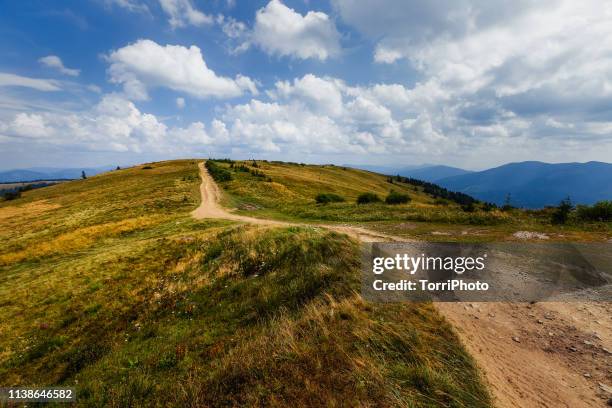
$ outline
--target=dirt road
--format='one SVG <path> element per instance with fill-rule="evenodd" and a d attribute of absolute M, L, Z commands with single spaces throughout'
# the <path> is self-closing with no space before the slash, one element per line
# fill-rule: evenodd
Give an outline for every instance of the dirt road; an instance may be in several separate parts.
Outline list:
<path fill-rule="evenodd" d="M 273 226 L 306 226 L 322 228 L 332 230 L 352 236 L 364 242 L 391 241 L 406 241 L 400 237 L 385 234 L 353 226 L 341 225 L 303 224 L 251 217 L 236 214 L 224 208 L 219 204 L 220 200 L 221 194 L 217 185 L 207 171 L 203 163 L 199 163 L 200 174 L 202 181 L 200 188 L 202 199 L 200 206 L 192 212 L 192 216 L 197 219 L 204 219 L 208 218 L 219 219 L 224 219 L 260 225 Z"/>
<path fill-rule="evenodd" d="M 612 302 L 588 303 L 584 302 L 546 303 L 532 304 L 491 302 L 487 303 L 437 303 L 437 307 L 454 326 L 467 349 L 476 360 L 485 377 L 495 398 L 495 406 L 503 408 L 530 407 L 604 407 L 612 396 L 608 387 L 612 386 Z M 220 191 L 201 162 L 200 164 L 202 204 L 192 214 L 196 219 L 217 218 L 270 226 L 284 226 L 307 225 L 237 215 L 219 205 Z M 333 230 L 344 233 L 366 242 L 387 241 L 407 241 L 401 237 L 391 236 L 352 226 L 326 225 L 308 225 Z"/>

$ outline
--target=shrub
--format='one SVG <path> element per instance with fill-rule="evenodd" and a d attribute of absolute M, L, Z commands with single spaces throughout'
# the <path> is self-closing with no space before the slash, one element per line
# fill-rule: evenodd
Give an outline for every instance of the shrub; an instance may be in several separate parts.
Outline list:
<path fill-rule="evenodd" d="M 570 212 L 573 210 L 573 206 L 569 197 L 560 202 L 559 206 L 555 210 L 552 215 L 552 223 L 557 224 L 565 224 L 569 217 Z"/>
<path fill-rule="evenodd" d="M 468 212 L 470 213 L 475 211 L 475 207 L 473 203 L 470 202 L 470 203 L 465 204 L 461 206 L 461 207 L 464 212 Z"/>
<path fill-rule="evenodd" d="M 256 169 L 250 169 L 250 174 L 255 177 L 259 180 L 262 181 L 266 181 L 270 182 L 272 181 L 271 177 L 269 177 L 263 172 Z"/>
<path fill-rule="evenodd" d="M 364 193 L 360 195 L 359 195 L 357 199 L 357 204 L 363 204 L 381 202 L 380 198 L 374 193 Z"/>
<path fill-rule="evenodd" d="M 154 168 L 152 166 L 148 166 L 149 165 L 142 167 L 143 170 L 147 170 L 152 169 Z"/>
<path fill-rule="evenodd" d="M 391 191 L 385 200 L 386 203 L 391 205 L 402 204 L 408 203 L 412 199 L 406 194 L 398 193 L 398 192 L 391 190 Z"/>
<path fill-rule="evenodd" d="M 576 208 L 576 215 L 578 219 L 585 221 L 612 221 L 612 201 L 600 201 L 591 206 L 587 206 L 581 205 Z"/>
<path fill-rule="evenodd" d="M 319 193 L 315 198 L 316 202 L 320 204 L 325 204 L 335 202 L 344 202 L 345 200 L 342 196 L 332 193 Z"/>
<path fill-rule="evenodd" d="M 484 202 L 482 206 L 482 210 L 486 212 L 493 211 L 491 210 L 497 209 L 497 205 L 493 203 L 488 202 Z"/>
<path fill-rule="evenodd" d="M 205 165 L 209 172 L 212 178 L 217 182 L 231 181 L 232 177 L 231 173 L 227 170 L 221 167 L 211 160 L 206 160 Z"/>
<path fill-rule="evenodd" d="M 21 190 L 19 189 L 16 190 L 8 191 L 3 194 L 3 196 L 4 200 L 8 201 L 20 198 L 21 196 Z"/>

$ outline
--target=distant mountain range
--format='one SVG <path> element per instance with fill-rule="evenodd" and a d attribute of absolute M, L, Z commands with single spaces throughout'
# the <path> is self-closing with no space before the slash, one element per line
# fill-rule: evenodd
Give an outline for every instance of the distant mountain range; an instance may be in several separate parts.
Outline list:
<path fill-rule="evenodd" d="M 413 169 L 400 169 L 398 173 L 400 175 L 434 183 L 442 179 L 450 177 L 459 176 L 472 173 L 472 171 L 462 169 L 443 165 L 434 165 Z"/>
<path fill-rule="evenodd" d="M 401 167 L 356 165 L 354 167 L 390 175 L 400 175 L 435 183 L 450 190 L 464 193 L 481 200 L 503 205 L 509 193 L 512 206 L 530 208 L 539 208 L 549 205 L 556 205 L 563 199 L 569 196 L 574 204 L 590 204 L 603 200 L 612 200 L 612 164 L 600 162 L 552 164 L 534 161 L 511 163 L 487 170 L 475 172 L 443 165 L 422 165 Z"/>
<path fill-rule="evenodd" d="M 0 183 L 42 180 L 69 179 L 73 179 L 80 178 L 83 171 L 90 176 L 114 169 L 114 166 L 102 166 L 104 167 L 88 168 L 60 168 L 38 167 L 0 171 Z"/>
<path fill-rule="evenodd" d="M 612 200 L 612 164 L 599 162 L 550 164 L 536 161 L 512 163 L 479 172 L 475 172 L 439 179 L 436 183 L 450 190 L 462 192 L 484 201 L 493 202 L 502 206 L 505 202 L 506 198 L 510 193 L 510 204 L 517 207 L 540 208 L 549 205 L 556 205 L 563 199 L 569 196 L 573 203 L 582 204 L 590 204 L 603 200 Z"/>
<path fill-rule="evenodd" d="M 413 178 L 425 181 L 432 182 L 448 177 L 470 173 L 471 171 L 443 165 L 424 164 L 420 165 L 398 166 L 398 167 L 370 165 L 346 165 L 348 166 L 383 174 L 390 175 L 399 175 Z"/>
<path fill-rule="evenodd" d="M 405 171 L 410 171 L 432 167 L 434 165 L 426 164 L 419 165 L 397 166 L 393 167 L 393 166 L 366 165 L 359 164 L 345 164 L 344 166 L 365 170 L 382 174 L 389 175 L 397 175 Z"/>

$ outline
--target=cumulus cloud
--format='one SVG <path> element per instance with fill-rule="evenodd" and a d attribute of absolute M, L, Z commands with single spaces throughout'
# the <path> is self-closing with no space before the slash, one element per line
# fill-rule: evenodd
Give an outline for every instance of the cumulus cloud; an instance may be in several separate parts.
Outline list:
<path fill-rule="evenodd" d="M 154 115 L 140 111 L 133 103 L 120 94 L 104 95 L 98 104 L 86 111 L 73 113 L 49 112 L 23 112 L 6 121 L 0 121 L 1 143 L 18 140 L 51 145 L 67 145 L 93 151 L 139 152 L 173 154 L 190 154 L 215 151 L 224 154 L 261 154 L 285 157 L 289 155 L 336 155 L 343 158 L 367 155 L 380 155 L 388 160 L 408 157 L 417 163 L 426 160 L 451 162 L 459 164 L 479 163 L 496 164 L 501 161 L 566 157 L 570 159 L 578 152 L 601 158 L 612 146 L 612 121 L 584 120 L 577 124 L 546 115 L 526 119 L 509 111 L 499 111 L 499 107 L 485 108 L 469 102 L 451 103 L 452 99 L 440 86 L 428 82 L 409 88 L 400 84 L 373 84 L 365 86 L 351 86 L 340 79 L 309 74 L 291 81 L 279 81 L 265 93 L 247 102 L 219 108 L 216 118 L 207 124 L 198 121 L 181 126 L 169 126 Z M 577 144 L 576 139 L 588 137 L 593 143 Z M 483 120 L 489 115 L 495 115 L 495 120 Z"/>
<path fill-rule="evenodd" d="M 509 146 L 521 143 L 532 148 L 540 143 L 556 145 L 560 149 L 587 139 L 609 144 L 612 134 L 593 130 L 609 129 L 610 117 L 607 108 L 612 101 L 612 87 L 609 74 L 612 70 L 612 42 L 603 40 L 612 35 L 612 6 L 593 0 L 581 2 L 565 1 L 482 2 L 475 0 L 447 0 L 406 2 L 399 0 L 333 0 L 333 4 L 342 20 L 375 42 L 373 60 L 379 63 L 407 63 L 420 72 L 421 82 L 408 92 L 395 92 L 395 107 L 411 105 L 411 113 L 419 115 L 427 125 L 405 122 L 413 132 L 417 126 L 420 134 L 445 135 L 463 147 L 484 150 L 483 143 L 493 146 Z M 423 105 L 417 106 L 410 102 L 418 98 Z M 508 159 L 500 156 L 499 161 Z"/>
<path fill-rule="evenodd" d="M 200 49 L 194 45 L 189 48 L 177 45 L 170 45 L 162 46 L 150 40 L 139 40 L 134 43 L 114 51 L 107 56 L 110 66 L 108 70 L 111 82 L 123 85 L 125 93 L 132 99 L 139 100 L 148 98 L 148 89 L 153 87 L 165 87 L 179 92 L 183 92 L 198 98 L 229 98 L 239 96 L 246 92 L 257 93 L 257 86 L 250 78 L 240 75 L 233 79 L 227 77 L 219 76 L 207 66 Z"/>
<path fill-rule="evenodd" d="M 46 92 L 55 91 L 59 91 L 62 89 L 58 81 L 47 79 L 33 78 L 7 73 L 0 72 L 0 86 L 24 87 Z"/>
<path fill-rule="evenodd" d="M 16 134 L 25 137 L 40 138 L 50 135 L 51 131 L 47 126 L 45 120 L 42 115 L 31 113 L 31 114 L 23 112 L 16 115 L 12 123 L 6 128 L 11 130 Z"/>
<path fill-rule="evenodd" d="M 333 22 L 328 15 L 322 12 L 310 11 L 305 16 L 288 7 L 278 0 L 271 0 L 265 7 L 257 11 L 254 25 L 249 42 L 259 47 L 267 53 L 272 55 L 287 56 L 303 59 L 313 58 L 323 60 L 336 55 L 340 53 L 340 36 Z"/>
<path fill-rule="evenodd" d="M 73 76 L 79 76 L 81 70 L 77 69 L 72 69 L 65 67 L 61 59 L 57 56 L 53 55 L 51 55 L 40 58 L 39 61 L 41 64 L 51 68 L 55 69 L 61 73 L 66 75 Z"/>
<path fill-rule="evenodd" d="M 169 23 L 172 28 L 178 28 L 190 25 L 197 26 L 212 24 L 214 21 L 213 17 L 202 12 L 193 6 L 190 0 L 158 0 L 162 9 L 169 17 Z"/>
<path fill-rule="evenodd" d="M 242 141 L 244 150 L 248 148 L 263 152 L 286 152 L 297 151 L 308 154 L 380 154 L 389 153 L 398 154 L 414 151 L 415 146 L 421 146 L 424 141 L 429 141 L 434 145 L 447 138 L 426 125 L 429 120 L 427 116 L 419 116 L 421 99 L 412 94 L 410 90 L 399 84 L 358 87 L 349 86 L 339 78 L 323 77 L 308 74 L 292 81 L 279 81 L 267 94 L 269 100 L 254 99 L 247 103 L 228 107 L 221 117 L 227 128 L 232 141 Z"/>
<path fill-rule="evenodd" d="M 227 143 L 227 135 L 221 123 L 213 122 L 209 131 L 202 122 L 196 122 L 184 127 L 169 127 L 152 114 L 142 112 L 130 101 L 118 94 L 106 94 L 95 106 L 85 111 L 76 113 L 46 112 L 21 112 L 8 121 L 0 121 L 0 129 L 4 135 L 3 142 L 25 141 L 30 144 L 39 144 L 65 146 L 93 151 L 133 152 L 137 153 L 146 152 L 168 153 L 187 152 Z"/>
<path fill-rule="evenodd" d="M 105 0 L 105 3 L 109 6 L 116 6 L 122 8 L 131 12 L 135 12 L 148 13 L 149 9 L 147 5 L 143 3 L 138 0 Z"/>

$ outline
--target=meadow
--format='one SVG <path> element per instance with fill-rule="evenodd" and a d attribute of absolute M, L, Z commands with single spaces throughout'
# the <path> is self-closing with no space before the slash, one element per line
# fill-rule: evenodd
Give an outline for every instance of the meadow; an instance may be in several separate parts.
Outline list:
<path fill-rule="evenodd" d="M 469 209 L 453 201 L 425 193 L 422 186 L 397 181 L 387 176 L 362 170 L 332 165 L 307 165 L 291 163 L 248 160 L 232 162 L 216 161 L 217 165 L 231 174 L 231 180 L 219 182 L 225 193 L 225 206 L 237 209 L 238 213 L 255 217 L 280 219 L 294 222 L 351 224 L 406 238 L 433 241 L 462 241 L 483 242 L 517 240 L 515 233 L 521 231 L 538 232 L 546 235 L 549 240 L 562 241 L 608 241 L 612 236 L 612 222 L 572 222 L 565 225 L 552 224 L 551 219 L 554 209 L 532 210 L 489 208 L 483 203 L 478 203 Z M 407 204 L 389 205 L 383 201 L 392 191 L 408 195 L 410 200 Z M 329 193 L 342 197 L 345 201 L 317 204 L 316 195 Z M 357 198 L 364 193 L 375 193 L 382 201 L 377 203 L 357 204 Z"/>
<path fill-rule="evenodd" d="M 184 160 L 145 164 L 23 193 L 21 198 L 0 203 L 0 385 L 43 386 L 60 385 L 76 387 L 78 406 L 287 406 L 323 406 L 489 407 L 491 398 L 474 363 L 451 328 L 431 304 L 369 304 L 359 296 L 359 244 L 347 236 L 315 226 L 273 228 L 219 220 L 194 220 L 189 213 L 200 203 L 197 162 Z M 231 169 L 233 179 L 224 184 L 224 203 L 250 215 L 306 220 L 393 220 L 403 217 L 403 207 L 378 204 L 359 206 L 350 202 L 366 189 L 384 197 L 390 188 L 382 175 L 334 167 L 264 164 L 257 168 L 264 176 Z M 411 195 L 409 206 L 428 208 L 432 199 L 408 186 L 392 186 Z M 345 195 L 347 202 L 317 205 L 313 197 L 321 191 Z"/>

